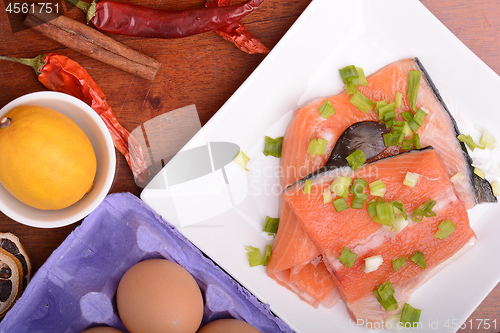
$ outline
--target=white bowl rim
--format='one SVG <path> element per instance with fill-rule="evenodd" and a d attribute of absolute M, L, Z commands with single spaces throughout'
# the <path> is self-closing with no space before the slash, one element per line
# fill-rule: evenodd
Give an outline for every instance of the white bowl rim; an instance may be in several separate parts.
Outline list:
<path fill-rule="evenodd" d="M 93 211 L 104 199 L 108 193 L 114 180 L 116 168 L 116 160 L 114 144 L 110 133 L 105 124 L 97 113 L 86 103 L 75 97 L 65 93 L 50 91 L 40 91 L 27 94 L 19 97 L 8 103 L 0 109 L 0 117 L 15 107 L 40 99 L 64 101 L 74 105 L 90 116 L 93 122 L 102 133 L 105 141 L 105 147 L 109 161 L 109 166 L 104 173 L 105 180 L 104 184 L 94 200 L 89 203 L 88 205 L 69 216 L 59 218 L 55 217 L 53 221 L 42 221 L 24 216 L 20 214 L 6 205 L 0 199 L 0 211 L 10 218 L 24 225 L 41 228 L 54 228 L 66 226 L 77 222 L 85 217 Z M 52 212 L 58 216 L 57 212 L 70 208 L 70 207 L 60 210 L 48 211 L 40 210 L 40 214 L 44 214 L 47 212 Z M 36 208 L 25 206 L 35 210 Z M 11 197 L 11 194 L 7 192 Z"/>

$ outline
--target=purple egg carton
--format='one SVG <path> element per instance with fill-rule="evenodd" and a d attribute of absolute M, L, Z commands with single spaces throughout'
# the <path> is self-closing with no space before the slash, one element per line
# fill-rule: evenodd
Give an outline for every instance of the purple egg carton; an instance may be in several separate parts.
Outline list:
<path fill-rule="evenodd" d="M 206 256 L 183 236 L 177 229 L 164 220 L 138 198 L 129 193 L 109 194 L 99 207 L 88 216 L 65 240 L 51 255 L 34 276 L 22 295 L 0 323 L 0 333 L 82 332 L 85 328 L 107 325 L 128 332 L 117 315 L 115 291 L 122 276 L 130 267 L 142 260 L 162 257 L 176 262 L 187 269 L 193 276 L 202 290 L 205 304 L 202 325 L 219 318 L 234 318 L 247 321 L 261 332 L 293 332 L 285 323 L 270 312 L 268 305 L 263 304 Z"/>

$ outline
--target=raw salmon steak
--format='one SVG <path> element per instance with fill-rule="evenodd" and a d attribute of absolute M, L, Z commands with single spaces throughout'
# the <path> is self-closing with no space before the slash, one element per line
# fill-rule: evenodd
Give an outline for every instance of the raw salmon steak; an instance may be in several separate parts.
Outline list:
<path fill-rule="evenodd" d="M 459 199 L 449 178 L 444 164 L 434 149 L 429 148 L 422 150 L 416 150 L 368 163 L 354 171 L 350 167 L 336 168 L 309 178 L 312 182 L 310 194 L 305 194 L 303 180 L 284 190 L 283 202 L 288 204 L 306 233 L 322 254 L 326 266 L 332 274 L 344 302 L 347 306 L 353 319 L 358 323 L 382 325 L 388 316 L 397 313 L 409 299 L 413 291 L 426 281 L 440 269 L 464 252 L 474 244 L 476 239 L 473 231 L 470 227 L 466 208 Z M 389 227 L 374 221 L 367 209 L 367 204 L 361 209 L 349 208 L 338 212 L 331 202 L 325 204 L 323 194 L 337 176 L 349 177 L 353 180 L 361 178 L 370 183 L 380 180 L 385 184 L 386 192 L 383 198 L 385 202 L 400 201 L 408 215 L 408 226 L 401 231 L 396 233 Z M 394 297 L 398 303 L 398 309 L 387 312 L 377 299 L 373 291 L 386 281 L 390 281 L 395 291 Z M 423 218 L 421 222 L 412 218 L 412 213 L 430 199 L 436 202 L 432 210 L 436 215 Z M 435 236 L 442 221 L 452 221 L 457 228 L 447 237 L 441 240 Z M 364 272 L 364 259 L 377 255 L 383 257 L 383 263 L 374 271 L 368 273 Z M 357 255 L 352 267 L 345 266 L 338 260 L 345 247 Z M 413 188 L 403 184 L 408 171 L 420 175 L 416 184 Z M 418 251 L 422 252 L 425 259 L 425 269 L 409 259 Z M 397 271 L 393 270 L 392 261 L 403 257 L 406 265 Z M 351 193 L 345 200 L 350 208 L 353 196 Z M 368 201 L 374 198 L 367 187 Z"/>
<path fill-rule="evenodd" d="M 394 101 L 397 91 L 403 94 L 401 107 L 395 110 L 397 120 L 402 120 L 400 113 L 411 109 L 406 94 L 409 72 L 413 70 L 423 71 L 416 102 L 416 108 L 423 108 L 428 114 L 423 124 L 418 130 L 421 146 L 432 146 L 441 159 L 448 178 L 460 172 L 463 176 L 462 180 L 452 185 L 466 209 L 470 209 L 479 202 L 496 202 L 488 182 L 475 175 L 464 145 L 457 140 L 459 131 L 454 120 L 434 84 L 418 59 L 405 59 L 388 65 L 368 77 L 368 86 L 357 86 L 358 90 L 372 101 Z M 344 91 L 338 95 L 326 98 L 321 98 L 296 111 L 284 137 L 280 164 L 281 172 L 281 185 L 284 189 L 310 174 L 324 167 L 341 134 L 351 125 L 363 121 L 378 121 L 378 116 L 374 111 L 362 112 L 349 102 L 350 96 Z M 334 283 L 328 282 L 328 271 L 325 266 L 316 264 L 322 260 L 322 253 L 308 235 L 287 203 L 282 200 L 280 206 L 280 225 L 273 248 L 271 259 L 267 268 L 268 275 L 297 294 L 304 300 L 316 307 L 321 303 L 329 307 L 333 306 L 338 297 Z M 312 157 L 307 152 L 309 142 L 317 137 L 327 141 L 325 154 Z M 336 113 L 325 120 L 317 110 L 324 104 L 326 100 L 330 101 Z M 386 149 L 379 157 L 401 154 L 402 150 L 395 145 Z M 318 288 L 317 280 L 322 277 L 322 287 Z"/>

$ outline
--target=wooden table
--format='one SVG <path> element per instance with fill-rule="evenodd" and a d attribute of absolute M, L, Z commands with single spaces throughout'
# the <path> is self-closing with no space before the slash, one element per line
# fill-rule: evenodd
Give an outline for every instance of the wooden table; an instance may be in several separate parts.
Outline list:
<path fill-rule="evenodd" d="M 147 120 L 171 110 L 191 104 L 196 105 L 202 125 L 208 121 L 263 60 L 266 55 L 249 55 L 240 51 L 213 32 L 182 39 L 172 40 L 145 39 L 122 36 L 112 37 L 128 46 L 152 57 L 163 63 L 154 81 L 150 82 L 85 56 L 31 30 L 12 33 L 4 6 L 0 3 L 0 54 L 18 57 L 32 57 L 45 52 L 57 52 L 72 58 L 85 67 L 105 93 L 117 116 L 124 127 L 131 131 Z M 422 0 L 423 4 L 468 47 L 496 72 L 500 75 L 500 0 Z M 311 1 L 307 0 L 267 0 L 257 11 L 243 20 L 249 30 L 267 46 L 272 49 Z M 22 225 L 0 213 L 0 232 L 12 232 L 19 236 L 31 259 L 34 273 L 40 267 L 52 252 L 79 223 L 56 229 L 39 229 Z M 0 107 L 18 97 L 28 93 L 46 90 L 38 81 L 31 68 L 8 62 L 0 62 Z M 470 317 L 475 325 L 470 325 L 459 332 L 500 332 L 500 285 L 498 285 Z M 122 154 L 116 153 L 117 161 L 116 176 L 110 192 L 120 192 L 127 191 L 139 196 L 141 189 L 136 184 Z M 165 8 L 182 9 L 203 6 L 205 0 L 172 0 L 160 5 Z M 83 13 L 74 7 L 66 15 L 83 22 Z M 481 319 L 496 320 L 497 327 L 486 330 L 480 323 Z M 152 6 L 160 6 L 159 1 L 138 0 L 134 2 Z"/>

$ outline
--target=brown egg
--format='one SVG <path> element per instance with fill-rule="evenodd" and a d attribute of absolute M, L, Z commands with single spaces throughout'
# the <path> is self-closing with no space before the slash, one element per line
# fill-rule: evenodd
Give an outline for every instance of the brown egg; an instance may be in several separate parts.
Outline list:
<path fill-rule="evenodd" d="M 132 333 L 155 333 L 159 332 L 180 333 L 195 333 L 199 327 L 203 316 L 203 298 L 198 284 L 186 269 L 174 262 L 164 259 L 149 259 L 138 263 L 129 269 L 122 278 L 118 286 L 116 297 L 119 316 L 126 328 Z"/>
<path fill-rule="evenodd" d="M 260 333 L 256 328 L 249 324 L 243 321 L 235 319 L 221 319 L 209 323 L 202 327 L 197 333 Z"/>
<path fill-rule="evenodd" d="M 112 327 L 106 327 L 102 326 L 104 327 L 95 327 L 88 329 L 85 330 L 81 333 L 123 333 L 122 331 Z"/>

